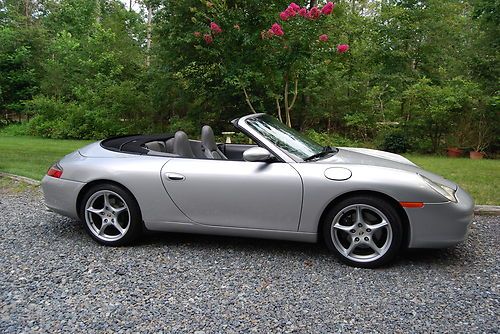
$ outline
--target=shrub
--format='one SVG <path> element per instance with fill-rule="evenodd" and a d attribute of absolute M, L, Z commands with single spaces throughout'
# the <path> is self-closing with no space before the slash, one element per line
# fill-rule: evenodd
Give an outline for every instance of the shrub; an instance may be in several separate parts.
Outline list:
<path fill-rule="evenodd" d="M 341 147 L 349 147 L 360 146 L 360 142 L 336 134 L 332 134 L 321 132 L 317 132 L 311 129 L 307 131 L 306 130 L 305 135 L 319 144 L 324 146 Z"/>
<path fill-rule="evenodd" d="M 379 148 L 385 151 L 396 153 L 404 153 L 408 151 L 410 147 L 408 137 L 404 132 L 400 131 L 394 131 L 388 133 L 384 136 Z"/>

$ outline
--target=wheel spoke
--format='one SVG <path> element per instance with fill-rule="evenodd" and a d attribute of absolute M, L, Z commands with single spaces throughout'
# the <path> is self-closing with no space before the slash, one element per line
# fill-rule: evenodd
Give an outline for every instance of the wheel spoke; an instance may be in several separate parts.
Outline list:
<path fill-rule="evenodd" d="M 117 229 L 121 236 L 124 232 L 124 230 L 118 222 L 115 222 L 111 225 L 113 225 L 115 229 Z"/>
<path fill-rule="evenodd" d="M 111 207 L 109 199 L 109 195 L 110 194 L 106 193 L 102 196 L 104 196 L 104 207 L 106 208 L 108 207 L 109 209 L 110 205 Z"/>
<path fill-rule="evenodd" d="M 364 223 L 364 220 L 362 216 L 362 207 L 359 205 L 357 205 L 356 208 L 356 223 Z"/>
<path fill-rule="evenodd" d="M 103 235 L 105 230 L 108 225 L 109 227 L 109 224 L 105 223 L 107 224 L 103 223 L 100 228 L 98 233 L 101 237 Z"/>
<path fill-rule="evenodd" d="M 101 209 L 98 209 L 91 207 L 90 207 L 86 209 L 88 211 L 99 215 L 105 210 Z"/>
<path fill-rule="evenodd" d="M 334 226 L 335 229 L 341 230 L 346 232 L 350 232 L 354 227 L 355 229 L 355 225 L 349 226 L 341 225 L 340 223 L 336 223 Z"/>
<path fill-rule="evenodd" d="M 122 207 L 116 208 L 112 207 L 114 208 L 112 208 L 116 215 L 117 215 L 127 209 L 127 207 L 125 206 Z"/>
<path fill-rule="evenodd" d="M 373 250 L 378 254 L 382 253 L 381 252 L 381 249 L 376 245 L 372 239 L 370 239 L 366 244 Z"/>
<path fill-rule="evenodd" d="M 344 254 L 346 255 L 350 255 L 350 254 L 354 249 L 357 246 L 355 242 L 354 243 L 354 239 L 351 239 L 351 242 L 348 248 L 344 250 Z"/>
<path fill-rule="evenodd" d="M 372 225 L 369 225 L 372 230 L 375 230 L 383 227 L 388 225 L 388 222 L 386 220 L 382 220 L 380 223 Z"/>

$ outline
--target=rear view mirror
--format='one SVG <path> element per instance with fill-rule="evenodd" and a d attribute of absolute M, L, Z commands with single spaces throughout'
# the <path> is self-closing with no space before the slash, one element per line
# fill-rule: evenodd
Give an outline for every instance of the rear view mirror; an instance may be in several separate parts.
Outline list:
<path fill-rule="evenodd" d="M 243 158 L 245 161 L 254 162 L 265 162 L 270 160 L 272 156 L 270 152 L 267 149 L 259 147 L 254 147 L 247 149 L 243 154 Z"/>

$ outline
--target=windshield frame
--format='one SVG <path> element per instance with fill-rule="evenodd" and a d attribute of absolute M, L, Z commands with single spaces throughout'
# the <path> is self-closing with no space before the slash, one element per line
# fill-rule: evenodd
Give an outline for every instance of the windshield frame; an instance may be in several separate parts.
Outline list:
<path fill-rule="evenodd" d="M 290 152 L 285 149 L 280 147 L 270 140 L 268 139 L 253 127 L 248 122 L 256 118 L 269 117 L 274 117 L 264 113 L 259 114 L 253 114 L 242 117 L 233 121 L 233 124 L 239 129 L 246 134 L 255 141 L 261 146 L 267 149 L 280 160 L 283 162 L 305 162 L 306 157 L 302 158 L 299 156 Z M 299 140 L 304 138 L 308 141 L 317 145 L 317 152 L 314 153 L 319 153 L 323 148 L 323 147 L 304 135 L 292 129 L 292 131 L 299 135 Z M 283 126 L 288 128 L 284 123 Z"/>

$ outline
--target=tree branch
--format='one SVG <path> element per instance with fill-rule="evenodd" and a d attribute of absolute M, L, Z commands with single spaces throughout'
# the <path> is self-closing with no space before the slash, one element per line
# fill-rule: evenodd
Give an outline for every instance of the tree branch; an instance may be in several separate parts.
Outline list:
<path fill-rule="evenodd" d="M 280 98 L 276 97 L 276 102 L 278 114 L 278 117 L 281 122 L 283 122 L 282 117 L 281 108 L 280 106 L 279 99 Z"/>
<path fill-rule="evenodd" d="M 294 84 L 294 95 L 291 103 L 289 107 L 289 109 L 290 111 L 293 107 L 297 98 L 298 92 L 298 78 L 296 78 Z"/>
<path fill-rule="evenodd" d="M 246 102 L 250 108 L 253 113 L 257 113 L 254 108 L 250 100 L 247 92 L 245 88 L 244 87 L 242 88 L 244 93 Z"/>

